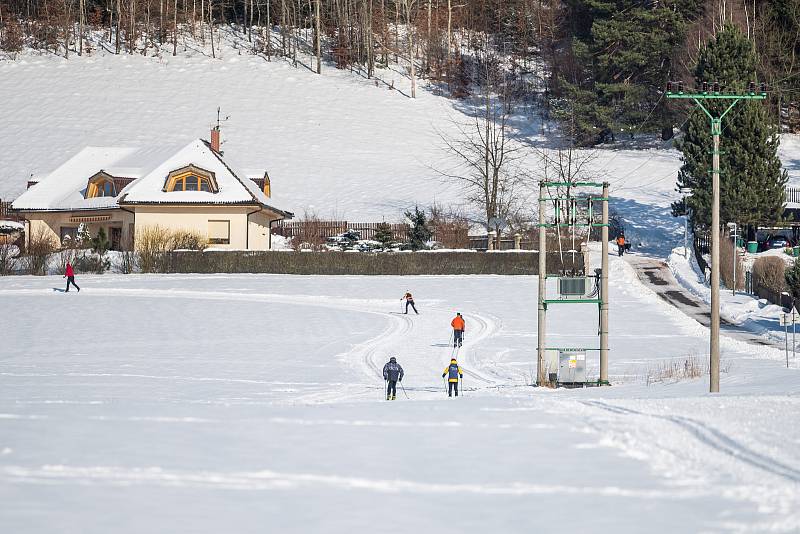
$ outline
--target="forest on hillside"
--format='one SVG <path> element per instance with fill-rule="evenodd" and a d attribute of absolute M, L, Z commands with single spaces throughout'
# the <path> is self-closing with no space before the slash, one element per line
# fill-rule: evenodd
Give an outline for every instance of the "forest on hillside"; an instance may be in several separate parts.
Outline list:
<path fill-rule="evenodd" d="M 320 73 L 327 64 L 342 69 L 358 69 L 371 77 L 377 68 L 398 64 L 412 81 L 413 98 L 417 79 L 427 79 L 455 99 L 485 92 L 503 95 L 505 99 L 534 101 L 545 117 L 556 120 L 576 145 L 595 145 L 642 133 L 657 133 L 667 140 L 686 115 L 685 104 L 664 99 L 664 86 L 669 79 L 693 82 L 692 73 L 701 49 L 725 24 L 733 24 L 754 44 L 759 81 L 770 85 L 769 115 L 787 130 L 800 131 L 800 0 L 739 2 L 690 0 L 23 0 L 0 0 L 0 56 L 13 59 L 23 48 L 65 56 L 91 54 L 98 45 L 115 54 L 181 54 L 187 38 L 203 43 L 215 57 L 222 29 L 239 33 L 252 53 L 297 63 L 299 54 L 316 58 L 313 68 Z M 724 85 L 742 81 L 720 80 Z"/>

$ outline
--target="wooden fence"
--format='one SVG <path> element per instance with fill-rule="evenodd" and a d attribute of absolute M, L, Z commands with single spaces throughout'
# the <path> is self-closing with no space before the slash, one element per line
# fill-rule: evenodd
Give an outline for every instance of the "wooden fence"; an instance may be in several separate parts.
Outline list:
<path fill-rule="evenodd" d="M 20 221 L 23 219 L 16 214 L 16 213 L 11 210 L 11 202 L 7 202 L 0 200 L 0 219 Z"/>
<path fill-rule="evenodd" d="M 359 233 L 362 239 L 373 240 L 377 229 L 380 223 L 337 221 L 310 221 L 279 221 L 273 228 L 272 233 L 290 238 L 312 235 L 318 235 L 323 238 L 331 237 L 351 230 Z M 399 241 L 406 241 L 410 225 L 404 224 L 388 224 L 394 240 Z"/>

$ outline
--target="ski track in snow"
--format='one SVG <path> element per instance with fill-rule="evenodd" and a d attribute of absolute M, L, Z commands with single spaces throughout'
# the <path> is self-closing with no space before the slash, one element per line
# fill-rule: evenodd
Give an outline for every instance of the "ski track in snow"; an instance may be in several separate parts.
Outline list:
<path fill-rule="evenodd" d="M 248 472 L 217 472 L 211 471 L 189 472 L 167 470 L 157 467 L 127 469 L 111 466 L 76 467 L 61 465 L 47 465 L 34 469 L 18 466 L 8 466 L 1 470 L 3 477 L 19 483 L 104 485 L 113 486 L 146 485 L 188 487 L 205 487 L 234 490 L 282 490 L 322 485 L 347 490 L 367 490 L 385 493 L 462 494 L 523 496 L 528 495 L 589 495 L 623 497 L 646 501 L 656 499 L 680 500 L 696 498 L 711 492 L 694 489 L 674 490 L 649 490 L 608 486 L 541 484 L 516 482 L 505 485 L 475 484 L 422 483 L 414 481 L 398 479 L 375 479 L 302 473 L 283 473 L 267 470 Z"/>
<path fill-rule="evenodd" d="M 375 380 L 378 385 L 334 383 L 332 389 L 323 389 L 293 398 L 290 403 L 310 403 L 341 402 L 347 400 L 375 400 L 377 388 L 383 397 L 382 368 L 390 355 L 396 355 L 401 363 L 406 360 L 430 370 L 433 377 L 455 356 L 459 361 L 466 378 L 479 384 L 465 386 L 464 391 L 471 392 L 508 385 L 508 381 L 516 374 L 512 371 L 505 373 L 491 357 L 480 355 L 481 343 L 495 335 L 500 328 L 500 319 L 471 312 L 466 315 L 468 322 L 468 333 L 462 346 L 434 365 L 429 357 L 427 331 L 433 322 L 441 332 L 452 332 L 449 324 L 453 313 L 438 306 L 430 306 L 421 315 L 401 314 L 383 311 L 392 304 L 383 300 L 329 297 L 313 295 L 289 295 L 269 293 L 245 293 L 233 291 L 215 291 L 159 289 L 92 288 L 81 291 L 82 296 L 124 296 L 130 298 L 173 298 L 256 302 L 266 302 L 274 304 L 320 307 L 375 315 L 377 319 L 386 323 L 380 333 L 353 346 L 335 357 L 352 365 L 360 367 L 366 378 Z M 207 381 L 236 381 L 255 384 L 277 384 L 271 381 L 201 377 L 149 376 L 145 378 Z M 424 398 L 430 398 L 430 394 L 440 397 L 440 389 L 434 382 L 428 385 L 405 388 Z M 0 293 L 22 295 L 50 295 L 52 290 L 7 289 Z M 316 348 L 315 352 L 324 353 L 335 341 Z M 70 376 L 101 376 L 75 373 Z M 113 376 L 131 376 L 135 375 L 117 374 Z M 410 345 L 409 340 L 420 341 Z"/>

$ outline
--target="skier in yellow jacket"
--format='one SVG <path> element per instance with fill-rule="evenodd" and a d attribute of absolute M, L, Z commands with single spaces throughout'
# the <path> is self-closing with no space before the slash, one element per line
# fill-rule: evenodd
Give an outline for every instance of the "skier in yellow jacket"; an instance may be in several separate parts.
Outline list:
<path fill-rule="evenodd" d="M 448 396 L 452 397 L 454 391 L 457 398 L 458 394 L 458 389 L 459 379 L 463 377 L 463 373 L 455 358 L 452 358 L 450 362 L 449 366 L 445 368 L 441 378 L 448 377 Z"/>

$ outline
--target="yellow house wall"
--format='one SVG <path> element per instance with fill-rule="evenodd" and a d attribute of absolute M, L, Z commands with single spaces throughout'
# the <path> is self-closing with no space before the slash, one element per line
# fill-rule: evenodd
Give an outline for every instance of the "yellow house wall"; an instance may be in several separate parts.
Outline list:
<path fill-rule="evenodd" d="M 269 225 L 270 215 L 265 210 L 254 213 L 255 207 L 216 207 L 212 206 L 192 207 L 164 206 L 140 206 L 132 207 L 136 213 L 136 225 L 137 231 L 149 226 L 157 226 L 171 230 L 186 230 L 195 232 L 206 238 L 208 237 L 208 221 L 213 220 L 230 220 L 230 243 L 226 245 L 222 244 L 210 244 L 211 248 L 232 249 L 269 250 Z M 248 213 L 251 213 L 248 224 Z"/>
<path fill-rule="evenodd" d="M 122 242 L 123 248 L 129 235 L 130 225 L 134 222 L 133 214 L 119 209 L 94 212 L 83 211 L 77 212 L 28 212 L 23 214 L 28 221 L 28 231 L 26 237 L 29 241 L 31 236 L 37 236 L 42 231 L 53 240 L 56 245 L 61 246 L 60 236 L 62 227 L 79 227 L 80 223 L 70 221 L 71 216 L 90 216 L 94 215 L 105 216 L 110 215 L 111 219 L 107 221 L 85 223 L 90 236 L 95 236 L 102 226 L 110 240 L 110 227 L 122 227 Z"/>
<path fill-rule="evenodd" d="M 250 229 L 249 233 L 250 245 L 249 249 L 256 250 L 271 250 L 270 227 L 270 221 L 279 218 L 266 211 L 261 211 L 250 215 Z"/>

